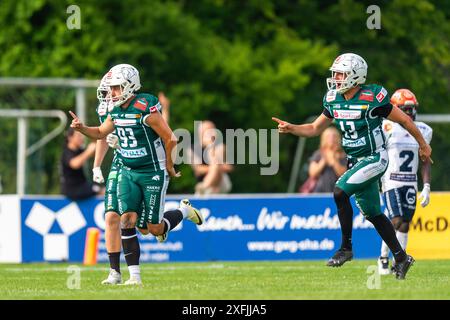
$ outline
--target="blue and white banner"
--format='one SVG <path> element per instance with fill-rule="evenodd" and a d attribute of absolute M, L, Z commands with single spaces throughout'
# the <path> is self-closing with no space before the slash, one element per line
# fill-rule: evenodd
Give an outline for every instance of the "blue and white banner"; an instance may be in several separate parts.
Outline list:
<path fill-rule="evenodd" d="M 190 197 L 191 203 L 201 210 L 206 219 L 204 225 L 198 226 L 186 220 L 171 232 L 166 243 L 158 243 L 152 235 L 139 236 L 141 247 L 141 261 L 198 261 L 231 260 L 273 260 L 326 259 L 340 247 L 341 233 L 335 205 L 331 195 L 232 195 L 212 197 Z M 86 232 L 88 227 L 96 227 L 102 230 L 99 247 L 99 262 L 107 261 L 107 254 L 104 240 L 104 207 L 102 198 L 93 198 L 85 201 L 73 202 L 63 197 L 36 197 L 0 196 L 0 208 L 4 208 L 8 203 L 8 223 L 14 227 L 10 229 L 0 221 L 0 249 L 0 262 L 72 261 L 79 262 L 83 260 Z M 379 255 L 381 240 L 372 225 L 362 217 L 353 202 L 354 209 L 353 236 L 355 258 L 373 258 Z M 167 196 L 166 201 L 166 210 L 177 208 L 182 196 Z M 4 219 L 4 215 L 0 215 L 0 220 Z"/>

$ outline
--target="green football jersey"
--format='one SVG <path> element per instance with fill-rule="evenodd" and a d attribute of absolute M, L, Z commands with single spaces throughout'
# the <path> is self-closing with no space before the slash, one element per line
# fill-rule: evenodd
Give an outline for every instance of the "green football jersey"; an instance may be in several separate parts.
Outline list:
<path fill-rule="evenodd" d="M 109 114 L 115 125 L 115 131 L 120 140 L 120 149 L 116 152 L 124 165 L 132 169 L 141 169 L 164 170 L 166 167 L 166 157 L 165 148 L 161 139 L 155 131 L 145 124 L 145 119 L 155 112 L 161 112 L 161 106 L 157 98 L 150 94 L 138 93 L 125 110 L 119 106 L 114 108 Z"/>
<path fill-rule="evenodd" d="M 381 115 L 387 110 L 391 110 L 389 94 L 384 87 L 377 85 L 362 85 L 360 90 L 355 94 L 353 98 L 347 101 L 342 95 L 333 90 L 328 91 L 323 100 L 324 112 L 325 115 L 335 120 L 336 125 L 340 130 L 342 134 L 342 146 L 344 150 L 350 158 L 356 158 L 368 156 L 385 148 L 385 138 L 381 126 L 383 119 Z M 382 110 L 379 108 L 387 108 Z"/>

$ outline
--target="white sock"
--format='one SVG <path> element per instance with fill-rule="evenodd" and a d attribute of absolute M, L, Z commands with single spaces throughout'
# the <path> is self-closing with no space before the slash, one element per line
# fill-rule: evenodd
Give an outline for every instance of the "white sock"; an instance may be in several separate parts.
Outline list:
<path fill-rule="evenodd" d="M 130 279 L 132 277 L 136 279 L 140 279 L 140 266 L 138 265 L 130 265 L 132 266 L 128 266 L 129 271 L 130 275 Z"/>
<path fill-rule="evenodd" d="M 188 216 L 189 210 L 190 208 L 186 206 L 182 206 L 177 209 L 180 210 L 182 212 L 183 218 L 184 219 Z"/>
<path fill-rule="evenodd" d="M 397 230 L 396 235 L 398 240 L 402 248 L 402 249 L 406 251 L 406 249 L 408 238 L 408 233 L 405 233 L 398 231 Z"/>
<path fill-rule="evenodd" d="M 390 250 L 386 243 L 383 241 L 382 240 L 381 251 L 381 257 L 387 257 L 389 256 L 389 252 Z"/>

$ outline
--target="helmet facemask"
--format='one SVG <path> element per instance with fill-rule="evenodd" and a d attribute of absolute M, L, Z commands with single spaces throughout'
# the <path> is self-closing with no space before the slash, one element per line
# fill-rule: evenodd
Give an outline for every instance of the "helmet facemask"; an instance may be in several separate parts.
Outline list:
<path fill-rule="evenodd" d="M 410 104 L 406 104 L 404 105 L 399 105 L 398 107 L 414 121 L 415 121 L 416 117 L 417 109 L 417 105 Z"/>
<path fill-rule="evenodd" d="M 331 70 L 332 75 L 331 78 L 327 78 L 327 84 L 328 90 L 335 90 L 339 93 L 344 93 L 356 85 L 356 84 L 351 78 L 351 73 L 350 71 L 344 72 L 346 71 Z M 336 80 L 336 73 L 340 73 L 344 74 L 344 78 L 340 80 Z"/>
<path fill-rule="evenodd" d="M 128 99 L 134 95 L 134 91 L 131 87 L 132 85 L 128 82 L 126 82 L 119 85 L 120 89 L 120 95 L 114 96 L 113 98 L 111 86 L 109 88 L 107 96 L 108 104 L 112 106 L 113 107 L 119 106 L 126 102 Z"/>
<path fill-rule="evenodd" d="M 107 102 L 107 98 L 109 91 L 110 93 L 109 87 L 102 83 L 98 86 L 97 91 L 97 98 L 101 104 Z"/>

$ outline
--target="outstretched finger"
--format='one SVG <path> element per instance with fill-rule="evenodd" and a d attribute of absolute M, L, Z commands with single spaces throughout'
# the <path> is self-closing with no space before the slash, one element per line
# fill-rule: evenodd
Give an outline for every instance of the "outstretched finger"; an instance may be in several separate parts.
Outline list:
<path fill-rule="evenodd" d="M 73 119 L 78 119 L 77 115 L 71 111 L 69 109 L 69 114 L 71 115 Z"/>
<path fill-rule="evenodd" d="M 275 121 L 280 124 L 285 124 L 285 121 L 279 119 L 275 117 L 272 117 L 272 120 Z"/>

